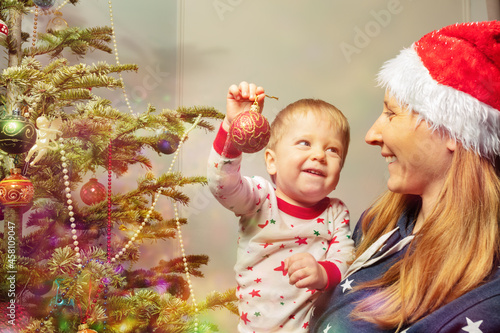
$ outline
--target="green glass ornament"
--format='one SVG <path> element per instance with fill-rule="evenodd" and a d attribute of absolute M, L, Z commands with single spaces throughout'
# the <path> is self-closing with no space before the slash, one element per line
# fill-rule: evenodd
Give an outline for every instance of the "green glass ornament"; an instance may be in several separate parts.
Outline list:
<path fill-rule="evenodd" d="M 18 110 L 14 110 L 12 115 L 7 115 L 0 119 L 0 149 L 10 154 L 18 154 L 26 152 L 36 143 L 36 129 L 33 123 L 27 120 L 27 119 L 20 115 Z"/>

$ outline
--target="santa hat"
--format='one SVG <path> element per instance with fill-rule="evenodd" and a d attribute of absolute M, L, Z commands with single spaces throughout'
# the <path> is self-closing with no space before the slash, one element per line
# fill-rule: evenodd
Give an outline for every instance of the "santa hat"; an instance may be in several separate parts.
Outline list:
<path fill-rule="evenodd" d="M 385 63 L 378 74 L 378 83 L 384 87 L 402 104 L 406 104 L 410 110 L 415 112 L 433 128 L 446 130 L 451 137 L 460 142 L 464 147 L 492 160 L 500 154 L 500 21 L 468 23 L 451 25 L 427 34 L 409 48 L 405 49 L 395 58 Z"/>

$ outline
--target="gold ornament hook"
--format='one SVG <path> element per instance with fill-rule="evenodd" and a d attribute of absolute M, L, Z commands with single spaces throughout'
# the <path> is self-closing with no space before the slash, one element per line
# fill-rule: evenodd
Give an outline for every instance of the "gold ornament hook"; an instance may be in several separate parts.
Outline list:
<path fill-rule="evenodd" d="M 250 111 L 259 112 L 260 108 L 258 104 L 258 99 L 259 95 L 257 95 L 254 101 L 254 102 L 250 108 Z M 278 100 L 280 99 L 278 97 L 272 96 L 265 94 L 265 97 L 272 98 Z"/>

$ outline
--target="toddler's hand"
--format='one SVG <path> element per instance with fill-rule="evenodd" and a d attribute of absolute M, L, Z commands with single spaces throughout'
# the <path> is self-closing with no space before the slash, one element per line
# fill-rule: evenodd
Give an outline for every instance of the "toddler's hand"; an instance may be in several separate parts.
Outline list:
<path fill-rule="evenodd" d="M 319 264 L 315 258 L 310 253 L 298 253 L 286 258 L 284 262 L 284 268 L 288 271 L 289 279 L 289 283 L 299 288 L 322 289 L 326 287 L 328 280 L 327 273 L 323 266 Z"/>
<path fill-rule="evenodd" d="M 238 85 L 234 84 L 229 87 L 227 97 L 226 116 L 223 123 L 223 127 L 227 132 L 234 118 L 239 114 L 246 111 L 249 111 L 251 106 L 255 100 L 258 95 L 258 102 L 261 113 L 263 107 L 265 96 L 263 88 L 252 83 L 248 83 L 243 81 Z"/>

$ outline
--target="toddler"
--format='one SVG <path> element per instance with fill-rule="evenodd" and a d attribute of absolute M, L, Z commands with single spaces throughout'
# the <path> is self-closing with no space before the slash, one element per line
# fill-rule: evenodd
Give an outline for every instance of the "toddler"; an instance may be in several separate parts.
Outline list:
<path fill-rule="evenodd" d="M 239 232 L 237 261 L 235 265 L 240 318 L 238 326 L 238 332 L 307 332 L 314 301 L 322 291 L 337 286 L 353 257 L 354 248 L 349 225 L 349 212 L 342 200 L 327 197 L 336 188 L 347 153 L 350 136 L 349 124 L 343 114 L 334 106 L 321 100 L 303 99 L 289 105 L 277 115 L 271 126 L 271 137 L 265 152 L 265 163 L 273 184 L 260 176 L 244 177 L 240 174 L 241 153 L 228 142 L 228 130 L 234 118 L 240 113 L 248 110 L 255 100 L 263 107 L 264 88 L 243 82 L 238 85 L 232 85 L 228 91 L 226 116 L 214 142 L 208 165 L 208 180 L 210 189 L 217 200 L 239 217 Z"/>

